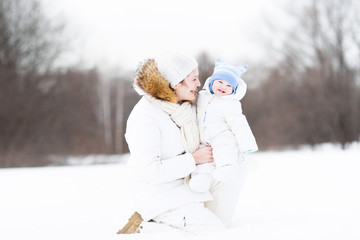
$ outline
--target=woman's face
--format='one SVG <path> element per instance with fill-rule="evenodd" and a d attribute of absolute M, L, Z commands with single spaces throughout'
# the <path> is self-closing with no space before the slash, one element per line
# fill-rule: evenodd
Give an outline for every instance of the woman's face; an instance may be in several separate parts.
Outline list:
<path fill-rule="evenodd" d="M 174 88 L 177 99 L 178 102 L 183 101 L 192 101 L 196 99 L 197 88 L 201 85 L 199 79 L 199 72 L 198 68 L 196 68 L 181 82 L 177 84 Z"/>

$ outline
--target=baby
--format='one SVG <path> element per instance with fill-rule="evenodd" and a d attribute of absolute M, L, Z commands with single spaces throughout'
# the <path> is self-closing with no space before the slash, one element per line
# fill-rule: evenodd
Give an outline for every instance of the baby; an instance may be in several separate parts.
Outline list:
<path fill-rule="evenodd" d="M 191 189 L 196 192 L 204 192 L 208 191 L 214 178 L 219 181 L 224 182 L 232 181 L 236 176 L 236 169 L 242 160 L 245 153 L 253 152 L 258 150 L 257 144 L 245 116 L 243 115 L 240 101 L 245 94 L 247 88 L 246 84 L 241 78 L 241 74 L 247 71 L 247 65 L 243 66 L 234 66 L 217 59 L 216 61 L 213 75 L 205 81 L 204 88 L 199 93 L 197 105 L 197 115 L 199 126 L 201 142 L 206 145 L 210 145 L 213 149 L 214 163 L 210 163 L 198 165 L 197 171 L 192 173 L 188 184 Z"/>

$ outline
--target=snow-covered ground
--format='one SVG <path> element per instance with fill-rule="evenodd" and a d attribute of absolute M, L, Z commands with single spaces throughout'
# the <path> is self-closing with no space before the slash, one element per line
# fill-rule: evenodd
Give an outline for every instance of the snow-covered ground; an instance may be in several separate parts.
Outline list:
<path fill-rule="evenodd" d="M 125 163 L 101 165 L 12 169 L 0 169 L 0 240 L 7 240 L 60 240 L 155 239 L 163 240 L 174 239 L 238 239 L 247 240 L 290 239 L 303 240 L 307 239 L 322 240 L 360 240 L 360 144 L 356 143 L 344 151 L 332 145 L 324 145 L 314 150 L 306 148 L 296 151 L 254 153 L 252 156 L 257 165 L 249 174 L 239 202 L 232 228 L 209 235 L 195 236 L 175 236 L 169 233 L 151 234 L 115 235 L 115 233 L 127 220 L 131 213 L 129 208 L 130 202 L 127 197 L 131 191 L 125 179 L 126 173 Z M 128 158 L 127 154 L 121 158 Z"/>

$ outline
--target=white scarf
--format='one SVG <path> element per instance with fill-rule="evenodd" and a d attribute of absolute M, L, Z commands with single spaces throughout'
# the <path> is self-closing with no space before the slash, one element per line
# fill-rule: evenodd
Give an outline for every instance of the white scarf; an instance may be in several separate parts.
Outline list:
<path fill-rule="evenodd" d="M 180 129 L 184 147 L 186 152 L 192 153 L 198 149 L 200 143 L 199 132 L 194 116 L 194 110 L 189 102 L 185 102 L 181 104 L 170 103 L 170 102 L 159 100 L 149 96 L 146 96 L 148 100 L 153 103 L 170 116 L 172 120 Z"/>

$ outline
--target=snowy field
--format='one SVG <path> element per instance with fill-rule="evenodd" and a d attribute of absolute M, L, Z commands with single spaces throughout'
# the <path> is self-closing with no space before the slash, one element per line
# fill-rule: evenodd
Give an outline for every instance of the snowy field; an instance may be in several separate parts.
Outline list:
<path fill-rule="evenodd" d="M 116 235 L 115 233 L 126 221 L 131 214 L 127 197 L 131 190 L 125 180 L 126 170 L 124 163 L 115 163 L 104 165 L 32 168 L 10 169 L 0 169 L 0 240 L 96 240 L 129 239 L 204 239 L 278 240 L 309 240 L 360 240 L 360 146 L 358 142 L 345 151 L 331 145 L 324 145 L 314 150 L 305 148 L 297 151 L 271 152 L 261 152 L 253 154 L 253 163 L 258 163 L 249 174 L 239 202 L 232 228 L 223 231 L 201 236 L 181 236 L 168 233 L 148 234 Z M 123 155 L 123 162 L 129 156 Z"/>

